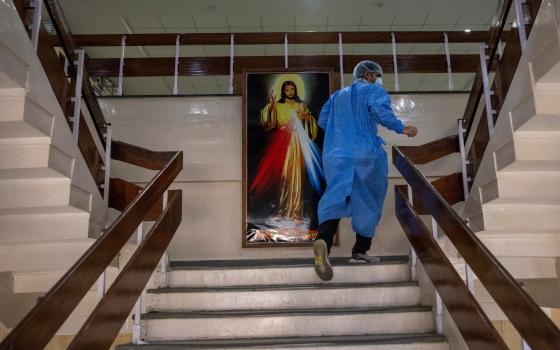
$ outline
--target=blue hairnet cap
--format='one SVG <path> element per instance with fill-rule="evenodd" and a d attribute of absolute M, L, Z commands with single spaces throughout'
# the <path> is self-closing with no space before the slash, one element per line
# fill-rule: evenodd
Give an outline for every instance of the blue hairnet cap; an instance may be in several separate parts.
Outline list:
<path fill-rule="evenodd" d="M 362 61 L 358 63 L 355 67 L 353 71 L 353 75 L 356 79 L 361 77 L 365 75 L 368 71 L 369 72 L 379 73 L 381 76 L 383 73 L 382 69 L 380 65 L 372 61 L 366 60 L 367 61 Z"/>

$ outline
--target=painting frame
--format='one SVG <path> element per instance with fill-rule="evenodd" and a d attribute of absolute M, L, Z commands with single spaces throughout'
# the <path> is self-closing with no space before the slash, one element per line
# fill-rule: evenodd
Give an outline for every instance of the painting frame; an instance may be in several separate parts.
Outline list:
<path fill-rule="evenodd" d="M 247 238 L 248 218 L 248 148 L 247 150 L 249 140 L 248 133 L 248 83 L 249 75 L 254 74 L 298 74 L 319 73 L 328 75 L 328 96 L 334 92 L 334 70 L 330 68 L 306 67 L 307 68 L 287 69 L 251 69 L 243 70 L 242 75 L 242 105 L 243 109 L 242 126 L 242 208 L 242 220 L 241 235 L 243 248 L 275 248 L 308 247 L 312 245 L 312 241 L 304 242 L 249 242 Z M 338 232 L 335 238 L 335 245 L 339 245 Z M 316 117 L 318 121 L 319 110 Z"/>

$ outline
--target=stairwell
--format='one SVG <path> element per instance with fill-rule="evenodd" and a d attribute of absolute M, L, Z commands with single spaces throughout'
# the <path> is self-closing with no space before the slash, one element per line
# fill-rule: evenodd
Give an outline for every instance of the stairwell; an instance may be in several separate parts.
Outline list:
<path fill-rule="evenodd" d="M 560 21 L 560 1 L 544 1 L 528 41 L 484 156 L 464 211 L 465 216 L 469 218 L 470 225 L 482 241 L 515 278 L 519 280 L 542 307 L 560 307 L 559 261 L 560 257 L 560 76 L 560 48 L 558 32 Z M 475 295 L 493 320 L 503 320 L 504 316 L 483 288 L 477 286 Z"/>
<path fill-rule="evenodd" d="M 103 224 L 104 212 L 102 199 L 79 151 L 72 141 L 72 135 L 44 72 L 14 7 L 5 2 L 0 7 L 0 339 L 6 335 L 69 268 L 94 242 Z M 85 297 L 73 314 L 59 330 L 59 335 L 72 335 L 78 330 L 98 301 L 96 284 Z M 118 268 L 113 266 L 107 270 L 108 284 L 115 278 Z"/>
<path fill-rule="evenodd" d="M 258 348 L 293 349 L 449 349 L 446 337 L 435 334 L 431 305 L 422 305 L 419 283 L 411 280 L 408 257 L 384 257 L 382 263 L 364 265 L 348 264 L 346 259 L 334 258 L 334 279 L 328 283 L 321 282 L 315 274 L 310 259 L 172 262 L 168 274 L 169 287 L 149 289 L 145 301 L 146 312 L 142 316 L 142 339 L 146 344 L 131 344 L 117 347 L 122 350 L 137 349 L 254 349 Z"/>

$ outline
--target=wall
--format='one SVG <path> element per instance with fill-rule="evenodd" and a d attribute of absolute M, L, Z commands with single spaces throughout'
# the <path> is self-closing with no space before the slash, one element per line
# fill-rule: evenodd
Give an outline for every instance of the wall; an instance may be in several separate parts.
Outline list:
<path fill-rule="evenodd" d="M 275 249 L 241 248 L 242 228 L 242 174 L 242 98 L 238 96 L 176 97 L 123 97 L 102 99 L 101 104 L 107 118 L 113 122 L 113 138 L 155 150 L 184 150 L 184 168 L 173 187 L 183 189 L 183 221 L 169 249 L 170 258 L 175 260 L 220 259 L 241 259 L 281 257 L 306 257 L 310 255 L 309 248 L 279 248 Z M 456 133 L 456 120 L 462 115 L 467 99 L 465 94 L 419 94 L 394 96 L 395 104 L 404 97 L 414 102 L 412 123 L 420 128 L 418 137 L 413 139 L 383 131 L 389 153 L 392 144 L 406 145 L 421 144 Z M 408 243 L 394 215 L 393 185 L 403 183 L 395 169 L 391 169 L 389 185 L 384 214 L 374 241 L 374 255 L 408 254 Z M 112 177 L 120 177 L 137 182 L 148 182 L 154 173 L 113 161 L 112 166 Z M 457 155 L 453 155 L 422 168 L 423 172 L 431 177 L 446 175 L 460 170 Z M 354 239 L 349 220 L 343 220 L 341 224 L 341 244 L 333 250 L 333 256 L 348 256 Z"/>

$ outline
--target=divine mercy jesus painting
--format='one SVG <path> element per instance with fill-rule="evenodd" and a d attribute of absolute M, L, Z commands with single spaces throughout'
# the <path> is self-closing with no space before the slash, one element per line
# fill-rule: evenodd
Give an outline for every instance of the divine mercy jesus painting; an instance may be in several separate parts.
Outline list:
<path fill-rule="evenodd" d="M 244 101 L 245 111 L 245 134 L 244 221 L 243 246 L 280 246 L 310 243 L 316 237 L 318 225 L 317 214 L 317 205 L 324 188 L 324 176 L 321 163 L 321 153 L 323 133 L 317 124 L 322 105 L 329 99 L 331 72 L 309 71 L 305 72 L 246 72 Z"/>

